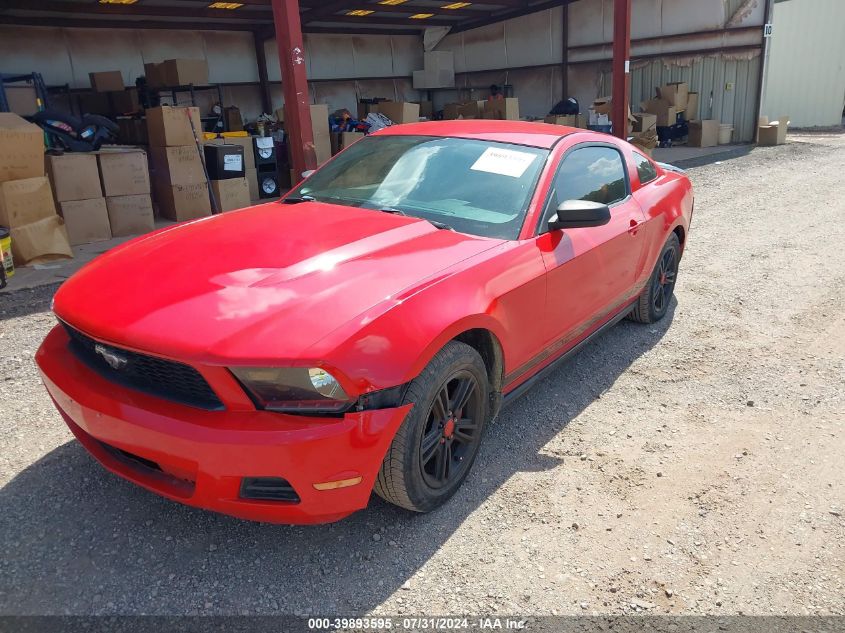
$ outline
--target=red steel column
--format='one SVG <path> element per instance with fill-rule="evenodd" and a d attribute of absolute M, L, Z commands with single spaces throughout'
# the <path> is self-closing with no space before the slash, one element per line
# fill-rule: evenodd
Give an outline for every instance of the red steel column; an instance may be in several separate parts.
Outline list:
<path fill-rule="evenodd" d="M 614 31 L 612 73 L 612 114 L 613 134 L 620 138 L 626 138 L 628 122 L 627 118 L 628 106 L 630 99 L 630 67 L 631 13 L 631 0 L 614 0 Z"/>
<path fill-rule="evenodd" d="M 271 0 L 273 10 L 276 39 L 280 63 L 282 83 L 285 105 L 285 129 L 290 149 L 293 170 L 297 175 L 297 182 L 302 172 L 317 167 L 310 111 L 310 101 L 305 64 L 305 55 L 298 0 Z"/>

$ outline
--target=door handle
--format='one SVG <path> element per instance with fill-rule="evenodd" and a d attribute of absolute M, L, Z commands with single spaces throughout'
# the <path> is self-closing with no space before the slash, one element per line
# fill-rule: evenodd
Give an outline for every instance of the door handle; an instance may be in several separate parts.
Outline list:
<path fill-rule="evenodd" d="M 636 234 L 639 229 L 640 223 L 637 221 L 631 218 L 628 231 L 630 235 L 636 235 Z"/>

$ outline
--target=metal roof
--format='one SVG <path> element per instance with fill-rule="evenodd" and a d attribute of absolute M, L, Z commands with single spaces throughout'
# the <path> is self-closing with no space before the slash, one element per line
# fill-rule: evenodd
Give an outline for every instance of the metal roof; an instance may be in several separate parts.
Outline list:
<path fill-rule="evenodd" d="M 137 0 L 123 4 L 128 0 L 0 0 L 0 24 L 109 28 L 165 28 L 172 29 L 253 31 L 268 38 L 273 35 L 273 18 L 271 0 L 232 0 L 237 8 L 212 8 L 216 0 Z M 486 0 L 482 2 L 457 2 L 453 0 L 299 0 L 303 32 L 401 33 L 414 34 L 433 26 L 448 26 L 454 33 L 565 4 L 573 0 Z"/>

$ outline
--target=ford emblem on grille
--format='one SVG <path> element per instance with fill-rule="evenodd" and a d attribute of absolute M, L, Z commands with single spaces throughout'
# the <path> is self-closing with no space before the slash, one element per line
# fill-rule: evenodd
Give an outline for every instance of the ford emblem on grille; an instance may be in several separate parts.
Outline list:
<path fill-rule="evenodd" d="M 95 344 L 94 351 L 101 356 L 112 369 L 117 370 L 121 370 L 127 366 L 128 362 L 127 358 L 119 354 L 114 352 L 99 344 Z"/>

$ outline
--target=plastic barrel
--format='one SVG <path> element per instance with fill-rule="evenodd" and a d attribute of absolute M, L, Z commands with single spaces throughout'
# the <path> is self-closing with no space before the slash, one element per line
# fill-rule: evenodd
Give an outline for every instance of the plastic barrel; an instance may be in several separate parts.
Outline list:
<path fill-rule="evenodd" d="M 719 135 L 719 144 L 722 145 L 730 144 L 731 142 L 732 133 L 734 129 L 732 125 L 726 124 L 720 124 Z"/>

